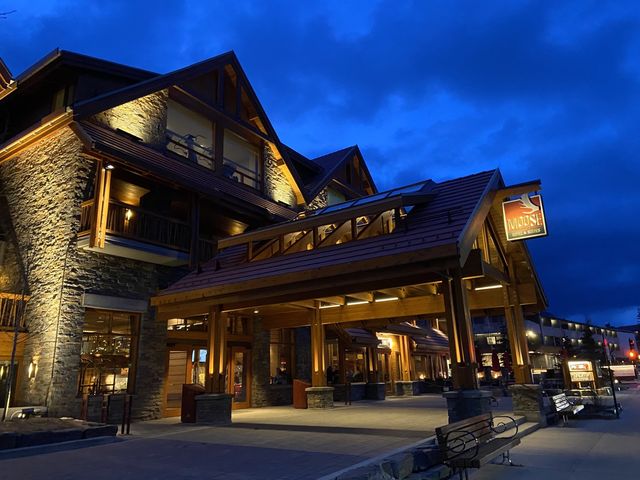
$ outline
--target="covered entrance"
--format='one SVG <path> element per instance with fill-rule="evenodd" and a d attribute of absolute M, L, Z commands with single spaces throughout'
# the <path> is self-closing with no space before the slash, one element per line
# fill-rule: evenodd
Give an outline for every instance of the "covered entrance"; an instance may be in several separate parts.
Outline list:
<path fill-rule="evenodd" d="M 226 377 L 231 374 L 225 364 L 230 333 L 226 327 L 231 317 L 251 317 L 255 342 L 264 346 L 272 330 L 292 329 L 307 334 L 306 344 L 296 344 L 296 350 L 307 349 L 309 356 L 297 358 L 295 377 L 311 382 L 306 391 L 310 408 L 333 405 L 334 382 L 362 380 L 364 391 L 379 399 L 382 392 L 406 395 L 414 394 L 421 376 L 449 375 L 448 359 L 452 385 L 455 392 L 478 391 L 477 364 L 471 326 L 472 311 L 506 315 L 517 383 L 532 383 L 524 325 L 524 310 L 538 311 L 547 304 L 524 244 L 508 244 L 501 221 L 500 207 L 502 199 L 540 188 L 538 182 L 506 188 L 497 170 L 437 184 L 427 181 L 306 213 L 296 220 L 219 241 L 220 254 L 199 273 L 190 274 L 153 299 L 160 318 L 209 312 L 207 390 L 213 393 L 229 393 L 235 400 L 237 384 L 243 401 L 244 380 Z M 268 348 L 261 347 L 255 353 L 252 386 L 262 389 L 270 382 Z M 358 345 L 349 329 L 361 329 L 375 334 L 376 341 L 368 345 Z M 439 344 L 433 334 L 442 324 L 449 344 Z M 337 359 L 339 376 L 326 374 Z M 337 348 L 329 347 L 337 337 Z"/>

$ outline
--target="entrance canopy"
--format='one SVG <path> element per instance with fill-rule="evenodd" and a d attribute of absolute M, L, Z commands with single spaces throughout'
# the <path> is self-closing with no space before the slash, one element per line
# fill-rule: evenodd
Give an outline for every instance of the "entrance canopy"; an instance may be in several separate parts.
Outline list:
<path fill-rule="evenodd" d="M 502 283 L 510 283 L 507 255 L 512 256 L 522 304 L 539 308 L 547 303 L 523 243 L 507 245 L 500 218 L 492 219 L 494 201 L 506 193 L 499 171 L 494 170 L 437 184 L 427 181 L 300 215 L 296 220 L 221 240 L 219 244 L 220 252 L 216 258 L 177 282 L 151 300 L 160 312 L 191 314 L 206 313 L 212 304 L 221 305 L 224 311 L 271 305 L 262 314 L 284 309 L 291 312 L 286 321 L 290 326 L 309 323 L 293 314 L 318 304 L 324 323 L 352 322 L 427 314 L 437 315 L 445 312 L 444 300 L 438 285 L 455 270 L 460 270 L 464 278 L 472 280 L 468 285 L 469 307 L 473 310 L 487 310 L 504 308 L 502 292 L 497 288 Z"/>
<path fill-rule="evenodd" d="M 525 369 L 529 361 L 523 327 L 523 308 L 538 311 L 545 308 L 546 300 L 524 242 L 506 242 L 502 219 L 501 202 L 506 198 L 540 189 L 540 181 L 506 187 L 498 169 L 440 183 L 429 180 L 301 214 L 296 219 L 221 240 L 217 257 L 152 298 L 161 319 L 211 313 L 237 312 L 247 315 L 259 315 L 264 328 L 284 328 L 311 325 L 317 351 L 324 340 L 324 325 L 341 324 L 342 328 L 363 328 L 377 330 L 391 324 L 419 318 L 445 318 L 452 362 L 464 370 L 464 381 L 459 386 L 475 388 L 475 356 L 470 318 L 473 311 L 489 314 L 505 314 L 514 333 L 513 346 L 517 363 Z M 321 373 L 323 359 L 320 351 L 314 368 Z"/>

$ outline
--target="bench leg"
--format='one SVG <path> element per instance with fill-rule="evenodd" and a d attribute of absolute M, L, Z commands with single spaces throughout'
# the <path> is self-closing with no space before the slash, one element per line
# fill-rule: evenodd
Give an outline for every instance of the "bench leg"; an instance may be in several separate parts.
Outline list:
<path fill-rule="evenodd" d="M 514 466 L 514 465 L 511 460 L 510 456 L 510 452 L 508 449 L 507 451 L 502 453 L 502 464 L 506 464 L 510 466 Z"/>

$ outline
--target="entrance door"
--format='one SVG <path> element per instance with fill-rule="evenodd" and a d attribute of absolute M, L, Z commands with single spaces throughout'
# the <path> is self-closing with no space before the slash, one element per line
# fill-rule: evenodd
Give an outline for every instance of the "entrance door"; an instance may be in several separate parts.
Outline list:
<path fill-rule="evenodd" d="M 165 416 L 176 416 L 180 415 L 181 402 L 182 396 L 182 388 L 183 384 L 187 383 L 187 367 L 188 351 L 184 350 L 169 350 L 168 369 L 165 398 Z"/>
<path fill-rule="evenodd" d="M 251 354 L 250 349 L 240 346 L 234 346 L 230 348 L 229 372 L 231 372 L 229 379 L 228 390 L 233 396 L 233 402 L 232 406 L 234 409 L 243 408 L 248 408 L 250 405 L 250 388 L 251 374 L 250 370 L 251 360 Z"/>

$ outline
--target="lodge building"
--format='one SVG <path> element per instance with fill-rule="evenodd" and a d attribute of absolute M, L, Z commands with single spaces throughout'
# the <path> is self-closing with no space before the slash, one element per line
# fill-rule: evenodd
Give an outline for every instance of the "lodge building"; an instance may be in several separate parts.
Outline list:
<path fill-rule="evenodd" d="M 46 405 L 53 415 L 78 415 L 83 399 L 127 392 L 135 395 L 134 416 L 143 419 L 180 414 L 183 384 L 202 384 L 207 392 L 239 408 L 293 403 L 292 380 L 306 380 L 309 406 L 330 406 L 351 381 L 354 396 L 374 399 L 419 393 L 421 381 L 453 377 L 454 391 L 473 391 L 479 386 L 470 315 L 505 314 L 517 383 L 532 383 L 523 316 L 543 310 L 547 302 L 524 242 L 507 242 L 500 209 L 502 200 L 540 189 L 539 181 L 507 187 L 498 169 L 438 183 L 430 180 L 379 192 L 359 148 L 353 146 L 310 159 L 281 142 L 233 52 L 164 75 L 57 49 L 15 78 L 0 60 L 0 364 L 1 387 L 13 389 L 12 404 Z M 15 332 L 17 369 L 6 376 Z"/>

